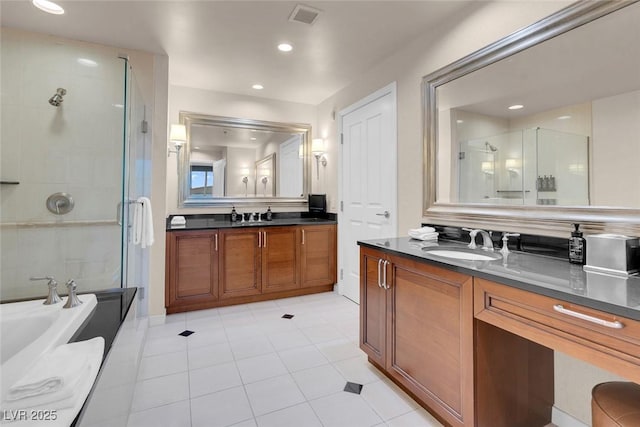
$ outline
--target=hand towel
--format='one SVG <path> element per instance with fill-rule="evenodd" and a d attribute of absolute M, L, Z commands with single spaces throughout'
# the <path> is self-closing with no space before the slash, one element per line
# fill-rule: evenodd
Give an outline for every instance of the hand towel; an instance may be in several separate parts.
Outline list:
<path fill-rule="evenodd" d="M 35 363 L 23 377 L 10 387 L 5 400 L 2 404 L 2 410 L 16 410 L 41 407 L 47 407 L 47 409 L 62 409 L 73 406 L 75 399 L 76 386 L 87 376 L 90 370 L 101 364 L 105 343 L 103 337 L 98 337 L 85 341 L 62 345 L 48 353 Z M 45 384 L 47 385 L 38 389 L 37 384 Z"/>
<path fill-rule="evenodd" d="M 145 248 L 154 244 L 153 222 L 150 199 L 146 197 L 139 197 L 136 202 L 134 213 L 133 226 L 134 244 L 140 244 L 142 248 Z"/>

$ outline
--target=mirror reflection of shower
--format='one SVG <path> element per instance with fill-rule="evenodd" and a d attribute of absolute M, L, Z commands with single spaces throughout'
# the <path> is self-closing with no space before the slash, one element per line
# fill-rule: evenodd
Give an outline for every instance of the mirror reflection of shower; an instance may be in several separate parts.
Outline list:
<path fill-rule="evenodd" d="M 62 103 L 64 99 L 63 100 L 63 96 L 67 93 L 66 89 L 62 88 L 58 88 L 56 94 L 55 94 L 48 100 L 49 104 L 55 107 L 59 107 Z"/>

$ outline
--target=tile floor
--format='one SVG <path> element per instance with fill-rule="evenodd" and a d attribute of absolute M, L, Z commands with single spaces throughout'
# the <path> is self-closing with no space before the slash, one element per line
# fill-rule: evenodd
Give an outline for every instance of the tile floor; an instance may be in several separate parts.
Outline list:
<path fill-rule="evenodd" d="M 128 426 L 133 427 L 215 427 L 232 426 L 243 427 L 372 426 L 441 427 L 438 422 L 368 363 L 365 355 L 358 347 L 358 305 L 332 292 L 166 316 L 166 324 L 149 328 Z M 343 391 L 347 381 L 364 385 L 360 395 Z M 185 329 L 196 332 L 188 337 L 179 336 Z M 283 314 L 294 314 L 293 319 L 282 319 Z"/>

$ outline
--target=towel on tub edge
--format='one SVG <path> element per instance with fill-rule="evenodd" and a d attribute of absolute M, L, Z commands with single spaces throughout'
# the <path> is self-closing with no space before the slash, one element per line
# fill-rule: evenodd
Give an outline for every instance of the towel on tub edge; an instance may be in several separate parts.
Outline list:
<path fill-rule="evenodd" d="M 10 387 L 2 405 L 3 410 L 14 410 L 32 408 L 47 405 L 51 408 L 62 409 L 73 405 L 75 389 L 81 379 L 87 376 L 89 371 L 93 365 L 101 363 L 104 349 L 104 338 L 98 337 L 89 340 L 61 345 L 45 355 L 32 366 L 23 377 Z"/>

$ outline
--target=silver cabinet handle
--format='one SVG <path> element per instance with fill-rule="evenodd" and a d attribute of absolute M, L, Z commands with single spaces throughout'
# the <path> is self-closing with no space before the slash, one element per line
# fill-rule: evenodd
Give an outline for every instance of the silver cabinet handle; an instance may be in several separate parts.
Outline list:
<path fill-rule="evenodd" d="M 378 285 L 381 289 L 383 287 L 381 279 L 382 279 L 381 265 L 383 261 L 384 260 L 380 259 L 378 261 Z"/>
<path fill-rule="evenodd" d="M 388 219 L 390 216 L 390 215 L 389 211 L 384 211 L 384 213 L 377 213 L 376 216 L 383 216 Z"/>
<path fill-rule="evenodd" d="M 617 329 L 622 329 L 625 325 L 619 321 L 609 321 L 585 314 L 564 308 L 564 306 L 560 304 L 553 305 L 555 311 L 569 316 L 577 318 L 610 328 Z"/>
<path fill-rule="evenodd" d="M 258 232 L 258 248 L 261 248 L 262 246 L 262 233 L 260 232 Z"/>
<path fill-rule="evenodd" d="M 266 232 L 267 231 L 263 232 L 263 247 L 266 248 L 267 246 L 267 236 Z"/>
<path fill-rule="evenodd" d="M 117 224 L 121 226 L 123 225 L 122 216 L 122 202 L 118 202 L 117 205 L 117 215 L 116 213 Z"/>
<path fill-rule="evenodd" d="M 302 229 L 302 243 L 304 246 L 305 242 L 305 231 L 306 230 Z"/>
<path fill-rule="evenodd" d="M 214 236 L 215 244 L 215 251 L 218 251 L 218 236 L 217 232 Z"/>
<path fill-rule="evenodd" d="M 387 284 L 387 266 L 389 263 L 388 259 L 387 261 L 386 259 L 383 264 L 383 285 L 385 289 L 389 289 L 390 288 Z"/>

